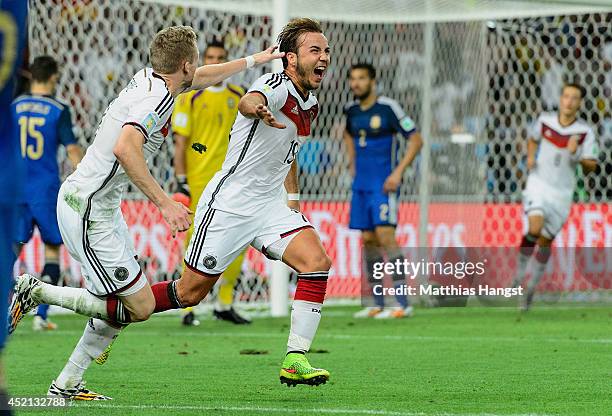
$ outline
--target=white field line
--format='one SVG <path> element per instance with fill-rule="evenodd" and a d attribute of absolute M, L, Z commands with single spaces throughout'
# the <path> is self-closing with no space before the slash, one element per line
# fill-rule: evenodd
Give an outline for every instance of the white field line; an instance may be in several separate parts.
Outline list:
<path fill-rule="evenodd" d="M 275 407 L 239 406 L 183 405 L 128 405 L 104 403 L 92 403 L 90 404 L 80 404 L 74 407 L 93 408 L 124 409 L 143 410 L 151 409 L 187 411 L 225 411 L 259 413 L 273 413 L 296 414 L 302 415 L 307 414 L 314 414 L 318 415 L 325 414 L 371 415 L 390 416 L 503 416 L 500 414 L 484 413 L 451 413 L 445 412 L 439 413 L 409 412 L 385 410 L 363 409 L 323 408 L 301 408 L 293 410 L 287 408 Z M 504 414 L 504 416 L 548 416 L 544 414 L 526 413 L 524 414 Z"/>
<path fill-rule="evenodd" d="M 587 338 L 533 337 L 502 337 L 492 336 L 488 337 L 476 336 L 430 336 L 408 335 L 374 335 L 344 334 L 332 333 L 322 330 L 317 333 L 317 338 L 344 339 L 351 340 L 366 339 L 370 340 L 375 339 L 390 341 L 433 341 L 472 342 L 476 341 L 481 342 L 518 342 L 533 341 L 557 343 L 563 342 L 574 343 L 612 344 L 612 338 Z M 195 332 L 173 331 L 150 331 L 146 329 L 135 331 L 129 331 L 124 336 L 132 337 L 135 336 L 144 336 L 149 337 L 154 336 L 167 337 L 169 336 L 178 339 L 189 337 L 252 338 L 286 338 L 289 333 L 279 332 L 211 332 L 204 330 Z M 81 335 L 83 331 L 73 330 L 64 330 L 60 329 L 58 330 L 45 332 L 42 336 L 65 335 Z"/>

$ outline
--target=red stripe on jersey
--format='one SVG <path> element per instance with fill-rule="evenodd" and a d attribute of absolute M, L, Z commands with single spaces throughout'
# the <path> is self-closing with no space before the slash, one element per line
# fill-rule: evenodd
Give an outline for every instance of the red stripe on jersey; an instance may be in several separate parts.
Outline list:
<path fill-rule="evenodd" d="M 578 139 L 578 143 L 582 144 L 585 139 L 587 133 L 579 133 L 569 134 L 565 135 L 558 132 L 554 129 L 546 124 L 542 123 L 541 136 L 550 142 L 557 147 L 562 148 L 567 147 L 568 142 L 572 137 L 576 136 Z"/>
<path fill-rule="evenodd" d="M 318 115 L 318 105 L 315 105 L 308 110 L 304 110 L 300 107 L 298 99 L 289 93 L 286 101 L 284 105 L 281 109 L 282 113 L 286 115 L 296 126 L 298 136 L 309 136 L 311 132 L 311 124 Z"/>

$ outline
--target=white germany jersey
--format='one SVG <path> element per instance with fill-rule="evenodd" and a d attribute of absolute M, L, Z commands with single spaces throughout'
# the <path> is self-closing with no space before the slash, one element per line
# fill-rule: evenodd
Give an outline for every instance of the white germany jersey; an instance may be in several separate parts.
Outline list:
<path fill-rule="evenodd" d="M 575 172 L 578 161 L 584 159 L 597 159 L 599 151 L 597 142 L 592 128 L 582 120 L 577 120 L 567 126 L 562 126 L 559 121 L 558 113 L 541 113 L 536 121 L 530 136 L 539 143 L 535 170 L 529 174 L 528 185 L 530 181 L 549 186 L 556 193 L 562 196 L 571 198 L 575 187 Z M 577 138 L 579 144 L 576 155 L 572 156 L 567 149 L 568 141 L 573 137 Z"/>
<path fill-rule="evenodd" d="M 132 125 L 140 131 L 146 139 L 142 149 L 147 163 L 161 146 L 168 132 L 170 119 L 174 105 L 174 99 L 167 88 L 165 81 L 150 68 L 145 68 L 137 73 L 106 109 L 93 141 L 74 173 L 69 176 L 63 186 L 66 202 L 84 218 L 95 220 L 110 220 L 120 206 L 122 192 L 129 182 L 129 178 L 114 155 L 113 149 L 125 125 Z"/>
<path fill-rule="evenodd" d="M 311 133 L 311 125 L 318 114 L 318 103 L 315 97 L 309 93 L 308 97 L 301 97 L 292 82 L 284 73 L 267 73 L 257 80 L 246 93 L 255 92 L 262 94 L 267 99 L 267 106 L 278 122 L 286 125 L 286 129 L 279 129 L 268 126 L 259 119 L 249 119 L 239 113 L 231 131 L 228 150 L 221 169 L 209 183 L 204 192 L 201 203 L 212 204 L 212 208 L 240 215 L 254 215 L 271 201 L 277 200 L 282 197 L 285 178 L 302 144 Z"/>

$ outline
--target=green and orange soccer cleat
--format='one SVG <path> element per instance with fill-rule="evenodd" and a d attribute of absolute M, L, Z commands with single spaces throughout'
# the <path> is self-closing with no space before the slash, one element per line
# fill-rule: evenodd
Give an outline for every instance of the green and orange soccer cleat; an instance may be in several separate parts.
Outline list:
<path fill-rule="evenodd" d="M 294 387 L 299 384 L 303 384 L 313 386 L 324 384 L 329 380 L 330 374 L 327 370 L 312 367 L 304 354 L 298 353 L 288 353 L 284 359 L 280 373 L 280 380 L 281 384 L 285 384 L 289 387 Z"/>

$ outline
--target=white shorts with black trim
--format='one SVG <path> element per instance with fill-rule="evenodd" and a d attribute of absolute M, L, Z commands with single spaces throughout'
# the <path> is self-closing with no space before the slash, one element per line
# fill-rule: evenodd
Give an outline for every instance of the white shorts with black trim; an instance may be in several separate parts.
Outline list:
<path fill-rule="evenodd" d="M 523 204 L 525 213 L 529 216 L 544 216 L 544 222 L 542 235 L 549 239 L 553 239 L 560 232 L 568 217 L 571 209 L 572 197 L 558 192 L 534 177 L 530 176 L 523 194 Z"/>
<path fill-rule="evenodd" d="M 209 207 L 207 203 L 198 206 L 194 222 L 194 231 L 185 256 L 185 263 L 188 268 L 196 272 L 212 275 L 220 274 L 250 245 L 271 259 L 281 260 L 285 250 L 292 239 L 302 230 L 308 228 L 313 228 L 307 218 L 300 212 L 291 209 L 281 201 L 275 201 L 254 215 L 246 216 L 234 214 Z"/>
<path fill-rule="evenodd" d="M 60 189 L 57 206 L 58 223 L 65 246 L 72 257 L 80 263 L 86 289 L 93 294 L 99 296 L 106 296 L 115 294 L 119 296 L 126 296 L 135 293 L 147 284 L 146 276 L 141 271 L 129 232 L 120 210 L 117 210 L 111 220 L 99 221 L 88 220 L 68 205 L 64 199 L 63 189 Z"/>

